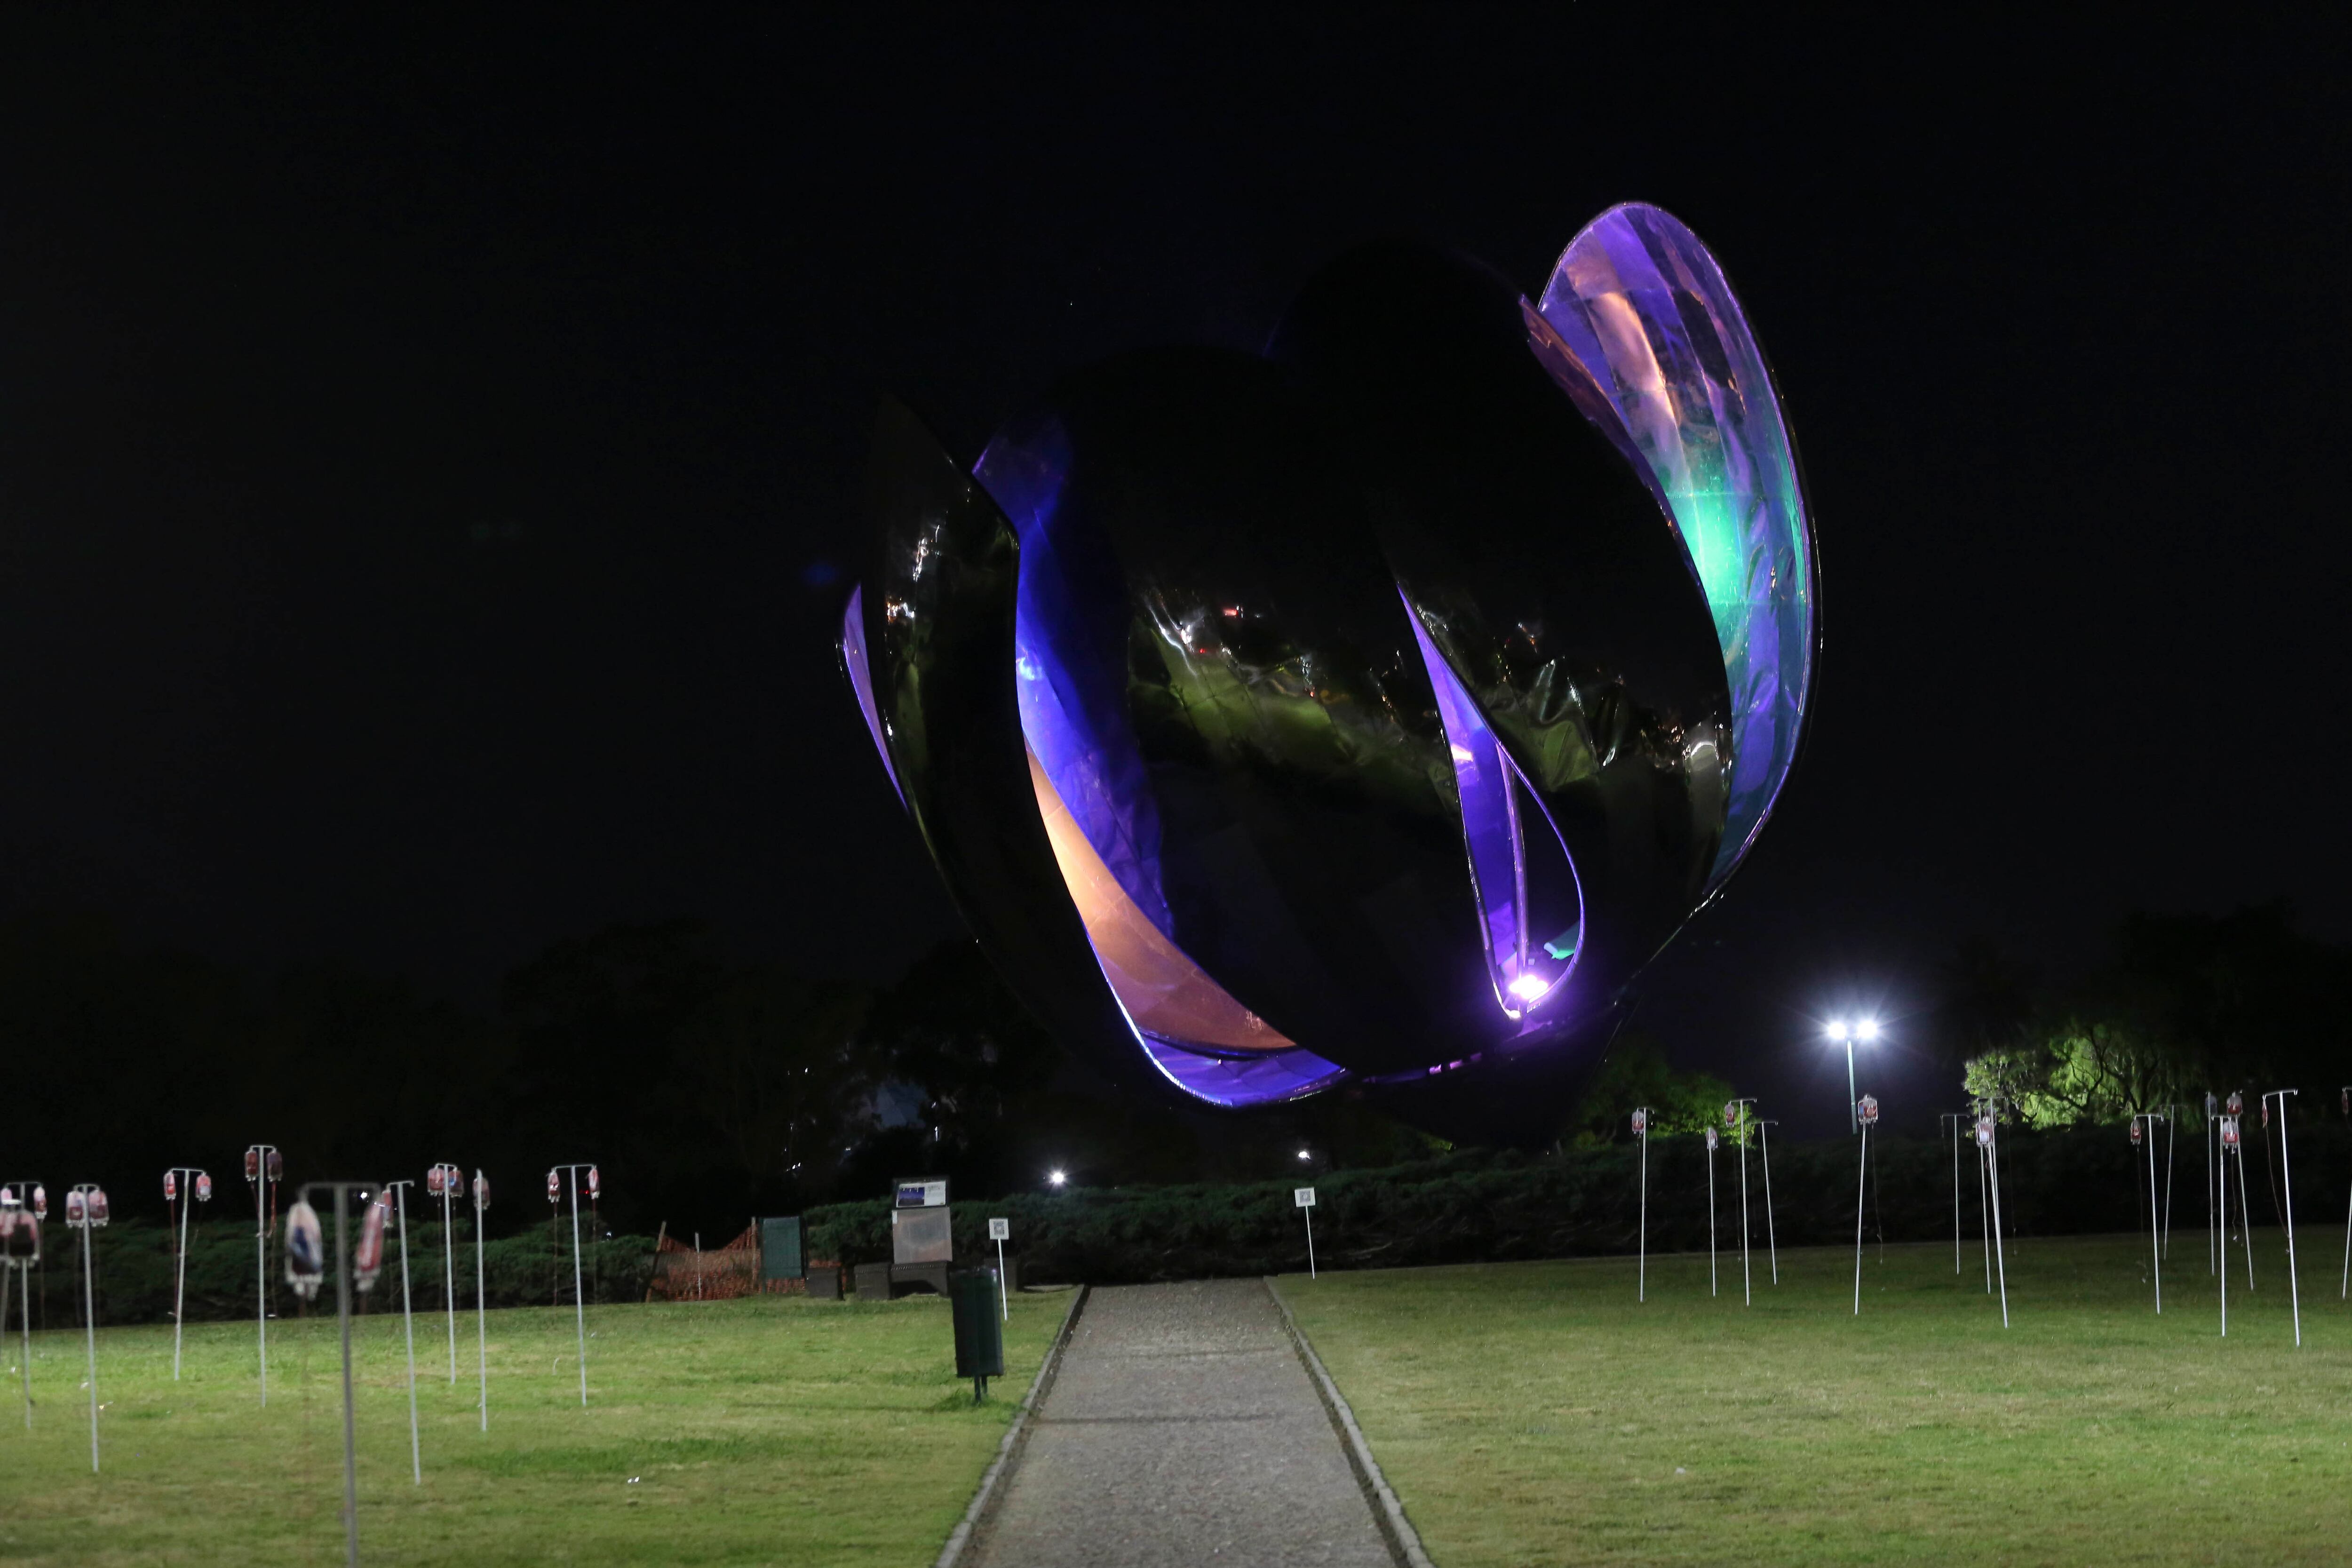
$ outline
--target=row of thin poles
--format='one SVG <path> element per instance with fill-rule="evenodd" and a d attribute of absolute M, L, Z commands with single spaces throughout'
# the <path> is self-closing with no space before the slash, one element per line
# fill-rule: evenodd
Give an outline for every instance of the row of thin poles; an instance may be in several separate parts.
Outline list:
<path fill-rule="evenodd" d="M 1779 1122 L 1752 1117 L 1753 1098 L 1728 1100 L 1724 1109 L 1725 1125 L 1732 1131 L 1740 1151 L 1740 1206 L 1744 1302 L 1752 1304 L 1751 1237 L 1746 1155 L 1750 1128 L 1755 1131 L 1760 1152 L 1768 1234 L 1768 1253 L 1772 1283 L 1778 1286 L 1777 1241 L 1769 1174 L 1768 1129 Z M 1631 1114 L 1631 1128 L 1639 1144 L 1639 1217 L 1637 1232 L 1637 1299 L 1646 1302 L 1646 1154 L 1654 1112 L 1652 1107 L 1636 1107 Z M 1704 1131 L 1707 1172 L 1711 1296 L 1719 1293 L 1715 1155 L 1720 1142 L 1712 1125 Z"/>

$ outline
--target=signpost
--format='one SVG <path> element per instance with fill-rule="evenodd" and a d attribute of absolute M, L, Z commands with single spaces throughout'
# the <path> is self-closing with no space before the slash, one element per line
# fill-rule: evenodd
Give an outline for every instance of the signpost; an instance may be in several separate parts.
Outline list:
<path fill-rule="evenodd" d="M 99 1407 L 95 1365 L 95 1307 L 91 1232 L 110 1224 L 109 1203 L 103 1190 L 94 1183 L 77 1184 L 67 1195 L 66 1226 L 81 1232 L 90 1439 L 90 1454 L 93 1475 L 100 1472 Z"/>
<path fill-rule="evenodd" d="M 193 1203 L 209 1203 L 213 1192 L 210 1175 L 199 1168 L 173 1167 L 164 1173 L 163 1185 L 168 1208 L 180 1199 L 180 1183 L 184 1177 L 191 1183 L 190 1201 L 180 1205 L 174 1318 L 174 1381 L 181 1380 L 183 1331 L 184 1313 L 184 1289 L 189 1217 Z"/>
<path fill-rule="evenodd" d="M 268 1295 L 267 1247 L 275 1224 L 274 1188 L 283 1181 L 283 1153 L 274 1146 L 259 1142 L 248 1148 L 244 1156 L 245 1177 L 253 1189 L 257 1205 L 257 1317 L 260 1404 L 266 1408 L 268 1397 L 267 1337 Z"/>
<path fill-rule="evenodd" d="M 2215 1190 L 2217 1165 L 2215 1152 L 2216 1097 L 2209 1090 L 2203 1097 L 2203 1110 L 2206 1137 L 2207 1169 L 2205 1185 L 2209 1214 L 2209 1274 L 2216 1271 L 2221 1253 L 2217 1223 Z"/>
<path fill-rule="evenodd" d="M 1863 1262 L 1863 1246 L 1867 1171 L 1867 1152 L 1869 1131 L 1878 1121 L 1879 1106 L 1874 1096 L 1864 1095 L 1854 1103 L 1855 1119 L 1861 1136 L 1857 1201 L 1857 1218 L 1853 1313 L 1859 1315 Z"/>
<path fill-rule="evenodd" d="M 568 1174 L 570 1178 L 571 1219 L 574 1249 L 575 1303 L 581 1401 L 583 1407 L 589 1403 L 585 1367 L 584 1300 L 580 1238 L 577 1219 L 583 1173 L 592 1196 L 599 1192 L 600 1186 L 596 1167 L 591 1163 L 576 1163 L 551 1168 L 549 1173 L 549 1189 L 551 1203 L 558 1198 L 561 1189 L 560 1175 Z"/>
<path fill-rule="evenodd" d="M 2147 1158 L 2148 1189 L 2148 1213 L 2151 1235 L 2151 1259 L 2154 1271 L 2155 1312 L 2161 1315 L 2161 1253 L 2155 1174 L 2153 1126 L 2163 1118 L 2157 1112 L 2145 1112 L 2134 1115 L 2129 1123 L 2130 1141 L 2136 1149 L 2143 1145 L 2143 1129 L 2147 1133 L 2145 1141 Z"/>
<path fill-rule="evenodd" d="M 425 1189 L 428 1198 L 439 1198 L 443 1208 L 445 1252 L 445 1304 L 446 1308 L 449 1381 L 453 1387 L 457 1374 L 455 1321 L 453 1204 L 464 1192 L 464 1173 L 454 1163 L 439 1163 L 428 1168 Z"/>
<path fill-rule="evenodd" d="M 1009 1237 L 1009 1220 L 1003 1217 L 990 1217 L 987 1222 L 989 1238 L 995 1244 L 998 1258 L 998 1276 L 1002 1321 L 1009 1321 L 1009 1289 L 1007 1285 L 1003 1256 L 1003 1244 Z"/>
<path fill-rule="evenodd" d="M 1649 1132 L 1650 1109 L 1637 1106 L 1631 1114 L 1631 1128 L 1638 1142 L 1638 1155 L 1640 1191 L 1637 1238 L 1637 1301 L 1646 1301 L 1646 1148 Z M 2352 1223 L 2347 1223 L 2347 1280 L 2352 1280 Z"/>
<path fill-rule="evenodd" d="M 1311 1211 L 1317 1201 L 1316 1190 L 1311 1186 L 1294 1189 L 1294 1205 L 1300 1210 L 1306 1224 L 1306 1233 L 1311 1280 L 1317 1277 L 1312 1238 Z"/>
<path fill-rule="evenodd" d="M 2284 1222 L 2285 1226 L 2290 1274 L 2291 1298 L 2294 1318 L 2295 1345 L 2300 1348 L 2299 1286 L 2294 1249 L 2291 1174 L 2288 1158 L 2284 1102 L 2286 1096 L 2300 1094 L 2298 1089 L 2284 1089 L 2266 1092 L 2262 1098 L 2263 1112 L 2266 1120 L 2269 1114 L 2269 1101 L 2278 1100 L 2282 1174 L 2284 1187 Z"/>

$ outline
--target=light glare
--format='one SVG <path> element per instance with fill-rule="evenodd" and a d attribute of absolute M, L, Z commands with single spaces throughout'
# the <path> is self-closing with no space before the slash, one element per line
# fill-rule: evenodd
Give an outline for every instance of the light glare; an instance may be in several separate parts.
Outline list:
<path fill-rule="evenodd" d="M 1874 1018 L 1864 1018 L 1859 1022 L 1856 1027 L 1856 1037 L 1864 1043 L 1874 1042 L 1879 1036 L 1879 1026 L 1877 1021 Z"/>
<path fill-rule="evenodd" d="M 1507 988 L 1512 994 L 1526 1002 L 1532 1002 L 1544 996 L 1551 987 L 1549 983 L 1533 974 L 1521 974 L 1511 981 Z"/>

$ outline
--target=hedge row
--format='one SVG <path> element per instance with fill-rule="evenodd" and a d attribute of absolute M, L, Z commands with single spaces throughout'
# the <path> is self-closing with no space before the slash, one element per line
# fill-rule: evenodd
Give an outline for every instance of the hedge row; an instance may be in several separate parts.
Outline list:
<path fill-rule="evenodd" d="M 1318 1173 L 1314 1218 L 1317 1261 L 1324 1268 L 1376 1268 L 1633 1252 L 1639 1229 L 1640 1185 L 1633 1144 L 1541 1156 L 1475 1151 L 1392 1167 Z M 1289 1183 L 1088 1189 L 955 1203 L 953 1226 L 959 1257 L 987 1258 L 986 1218 L 1007 1216 L 1026 1278 L 1105 1284 L 1287 1271 L 1307 1267 L 1305 1231 Z M 2005 1129 L 2001 1140 L 2003 1223 L 2009 1232 L 2031 1236 L 2124 1231 L 2146 1225 L 2147 1165 L 2118 1128 L 2039 1132 Z M 1851 1242 L 1855 1227 L 1857 1148 L 1851 1138 L 1773 1149 L 1769 1228 L 1782 1245 Z M 1955 1163 L 1950 1142 L 1874 1136 L 1868 1230 L 1894 1242 L 1950 1237 Z M 1698 1138 L 1654 1139 L 1648 1156 L 1648 1243 L 1653 1251 L 1704 1250 L 1709 1235 L 1706 1154 Z M 2296 1221 L 2314 1234 L 2343 1226 L 2352 1142 L 2338 1126 L 2315 1124 L 2294 1134 Z M 809 1252 L 851 1263 L 889 1258 L 888 1205 L 879 1200 L 809 1211 Z M 2177 1145 L 2171 1178 L 2174 1228 L 2196 1233 L 2207 1223 L 2202 1136 L 2183 1135 Z M 1717 1234 L 1724 1245 L 1738 1245 L 1740 1153 L 1727 1144 L 1714 1155 Z M 2275 1224 L 2262 1140 L 2252 1135 L 2245 1156 L 2255 1224 Z M 1963 1230 L 1970 1240 L 1979 1235 L 1978 1179 L 1972 1146 L 1963 1143 L 1958 1167 Z M 1756 1243 L 1767 1239 L 1763 1154 L 1748 1152 L 1748 1198 Z M 2165 1171 L 2160 1148 L 2157 1171 L 2160 1205 Z"/>
<path fill-rule="evenodd" d="M 101 1324 L 169 1321 L 175 1286 L 174 1232 L 163 1223 L 127 1219 L 93 1233 L 93 1269 Z M 186 1274 L 186 1310 L 189 1321 L 251 1317 L 255 1310 L 257 1258 L 250 1217 L 191 1226 Z M 488 1306 L 545 1305 L 572 1300 L 572 1258 L 568 1233 L 555 1242 L 537 1230 L 485 1243 L 481 1262 Z M 34 1325 L 61 1327 L 80 1321 L 79 1234 L 65 1229 L 55 1208 L 44 1230 L 42 1267 L 33 1272 Z M 624 1236 L 583 1245 L 582 1280 L 590 1302 L 641 1300 L 650 1278 L 655 1244 L 652 1237 Z M 412 1226 L 407 1238 L 412 1297 L 415 1310 L 442 1310 L 445 1301 L 445 1265 L 440 1226 Z M 269 1247 L 268 1279 L 272 1314 L 293 1317 L 300 1305 L 284 1279 L 283 1223 Z M 401 1297 L 397 1243 L 387 1246 L 386 1268 L 357 1309 L 369 1313 L 397 1310 Z M 469 1310 L 476 1302 L 475 1261 L 471 1238 L 460 1227 L 455 1266 L 457 1303 Z M 8 1321 L 15 1324 L 18 1304 L 11 1300 Z"/>

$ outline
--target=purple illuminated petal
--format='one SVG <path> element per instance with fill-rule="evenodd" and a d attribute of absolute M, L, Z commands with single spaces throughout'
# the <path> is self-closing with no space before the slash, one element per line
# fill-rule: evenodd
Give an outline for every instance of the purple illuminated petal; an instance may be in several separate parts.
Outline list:
<path fill-rule="evenodd" d="M 1408 600 L 1405 611 L 1432 683 L 1453 763 L 1465 843 L 1480 917 L 1482 937 L 1497 1002 L 1514 1020 L 1532 1012 L 1558 994 L 1574 965 L 1580 947 L 1581 894 L 1564 842 L 1471 696 L 1434 647 Z M 1543 826 L 1536 855 L 1530 856 L 1526 820 L 1530 814 Z M 1537 869 L 1546 898 L 1530 898 L 1530 866 Z M 1538 910 L 1550 911 L 1548 930 Z"/>
<path fill-rule="evenodd" d="M 853 589 L 844 618 L 839 649 L 872 740 L 894 789 L 904 806 L 905 798 L 892 765 L 873 690 L 862 617 L 862 585 Z"/>
<path fill-rule="evenodd" d="M 1349 1079 L 1347 1070 L 1302 1048 L 1247 1057 L 1214 1056 L 1189 1050 L 1139 1030 L 1138 1037 L 1155 1068 L 1172 1084 L 1192 1097 L 1222 1106 L 1235 1107 L 1276 1103 L 1314 1094 Z"/>
<path fill-rule="evenodd" d="M 1566 247 L 1537 308 L 1558 343 L 1535 342 L 1538 354 L 1560 376 L 1563 357 L 1591 380 L 1622 427 L 1612 435 L 1643 458 L 1695 571 L 1717 626 L 1731 693 L 1733 766 L 1724 838 L 1708 881 L 1709 891 L 1729 875 L 1760 828 L 1793 761 L 1810 688 L 1815 643 L 1813 543 L 1786 424 L 1760 348 L 1715 258 L 1686 226 L 1656 207 L 1629 203 L 1601 215 Z"/>
<path fill-rule="evenodd" d="M 1087 685 L 1087 671 L 1123 671 L 1123 658 L 1085 658 L 1083 640 L 1094 627 L 1081 585 L 1072 581 L 1055 524 L 1069 465 L 1066 437 L 1051 426 L 1019 443 L 1000 439 L 984 452 L 973 473 L 1015 527 L 1021 548 L 1015 620 L 1016 693 L 1024 735 L 1059 796 L 1124 891 L 1164 935 L 1174 929 L 1160 884 L 1158 816 L 1140 760 L 1123 719 L 1123 691 L 1108 684 Z M 1076 659 L 1062 657 L 1076 643 Z"/>

